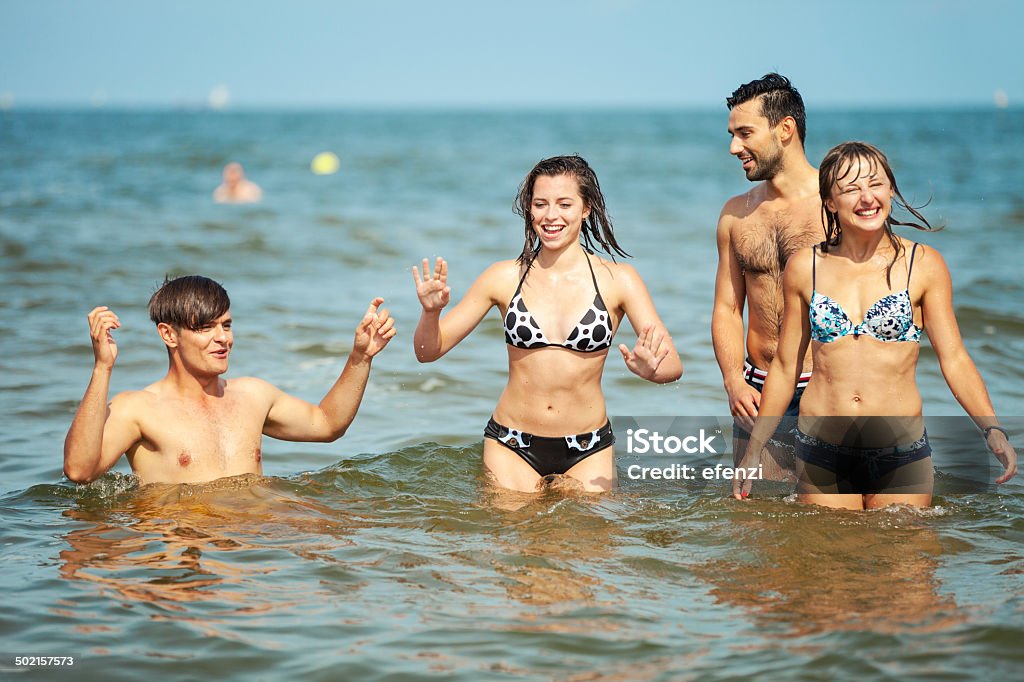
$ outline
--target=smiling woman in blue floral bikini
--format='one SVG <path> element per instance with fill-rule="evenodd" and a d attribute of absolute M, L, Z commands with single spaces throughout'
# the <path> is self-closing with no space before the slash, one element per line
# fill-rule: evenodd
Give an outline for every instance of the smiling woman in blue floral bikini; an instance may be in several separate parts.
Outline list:
<path fill-rule="evenodd" d="M 932 478 L 931 451 L 924 428 L 922 404 L 915 377 L 923 324 L 950 390 L 982 431 L 988 447 L 1005 468 L 997 483 L 1008 481 L 1016 472 L 1016 454 L 998 420 L 981 377 L 964 346 L 953 310 L 951 276 L 937 250 L 894 235 L 893 224 L 931 230 L 926 219 L 903 200 L 885 154 L 869 144 L 849 141 L 830 150 L 819 167 L 819 187 L 825 224 L 825 242 L 791 256 L 783 281 L 785 308 L 780 344 L 765 385 L 759 416 L 742 467 L 755 466 L 766 440 L 772 435 L 795 387 L 807 346 L 811 345 L 814 372 L 801 401 L 796 445 L 799 501 L 833 507 L 863 509 L 898 503 L 926 506 L 931 503 Z M 892 217 L 893 202 L 909 211 L 918 222 L 902 222 Z M 746 498 L 752 482 L 736 480 L 733 492 L 737 499 Z"/>
<path fill-rule="evenodd" d="M 563 475 L 579 482 L 585 491 L 609 491 L 616 483 L 612 433 L 601 388 L 601 378 L 613 336 L 623 318 L 628 318 L 639 339 L 632 350 L 622 343 L 618 347 L 629 370 L 655 384 L 677 380 L 682 374 L 682 363 L 640 276 L 631 266 L 596 256 L 590 249 L 596 242 L 607 254 L 627 255 L 617 244 L 596 175 L 579 155 L 549 158 L 537 164 L 522 183 L 516 201 L 516 212 L 525 219 L 525 244 L 518 259 L 494 263 L 477 278 L 462 300 L 441 318 L 441 310 L 450 302 L 446 261 L 438 258 L 432 273 L 427 259 L 413 273 L 422 314 L 414 336 L 415 355 L 422 363 L 437 360 L 467 336 L 494 306 L 503 316 L 510 377 L 484 433 L 483 462 L 499 486 L 522 491 L 536 491 L 545 481 Z"/>

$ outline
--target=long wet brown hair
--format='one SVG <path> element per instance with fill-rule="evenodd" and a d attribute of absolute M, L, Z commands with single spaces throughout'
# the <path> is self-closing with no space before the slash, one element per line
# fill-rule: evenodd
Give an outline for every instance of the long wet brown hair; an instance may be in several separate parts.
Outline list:
<path fill-rule="evenodd" d="M 894 193 L 892 203 L 907 211 L 920 222 L 899 220 L 893 217 L 892 212 L 886 217 L 884 225 L 885 233 L 894 249 L 894 255 L 886 270 L 887 285 L 891 287 L 890 277 L 892 268 L 903 252 L 903 248 L 893 231 L 893 225 L 912 227 L 924 231 L 939 231 L 943 226 L 933 227 L 923 215 L 902 196 L 887 158 L 883 152 L 871 144 L 858 141 L 849 141 L 837 145 L 826 154 L 819 167 L 819 192 L 822 204 L 822 218 L 825 231 L 825 239 L 820 246 L 823 253 L 840 244 L 842 239 L 842 229 L 837 214 L 827 209 L 826 200 L 830 197 L 832 189 L 838 182 L 851 175 L 855 178 L 876 173 L 879 167 L 883 170 L 889 181 Z M 867 173 L 863 172 L 864 164 L 868 164 Z"/>
<path fill-rule="evenodd" d="M 541 241 L 534 230 L 531 211 L 535 181 L 538 177 L 566 175 L 574 178 L 577 182 L 580 195 L 590 214 L 582 223 L 581 239 L 585 248 L 593 254 L 596 242 L 604 252 L 614 259 L 615 253 L 626 258 L 630 255 L 619 247 L 615 238 L 611 219 L 607 212 L 605 201 L 596 174 L 586 161 L 578 155 L 554 157 L 542 160 L 529 172 L 519 187 L 513 206 L 516 214 L 524 218 L 525 228 L 524 247 L 517 261 L 529 269 L 541 248 Z"/>

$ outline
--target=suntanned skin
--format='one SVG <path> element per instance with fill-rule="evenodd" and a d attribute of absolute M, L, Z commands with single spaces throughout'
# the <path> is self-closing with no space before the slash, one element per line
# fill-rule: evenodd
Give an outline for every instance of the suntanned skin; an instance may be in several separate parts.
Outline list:
<path fill-rule="evenodd" d="M 588 257 L 615 330 L 626 317 L 639 336 L 634 349 L 618 344 L 623 360 L 632 373 L 656 383 L 675 381 L 682 375 L 682 363 L 642 280 L 632 266 L 586 254 L 579 241 L 582 221 L 590 212 L 580 196 L 577 181 L 572 176 L 540 176 L 535 180 L 532 219 L 542 245 L 521 291 L 526 305 L 552 344 L 564 341 L 595 298 L 594 286 L 587 262 Z M 600 383 L 609 349 L 587 353 L 556 347 L 522 349 L 507 345 L 509 380 L 492 415 L 499 423 L 540 436 L 561 436 L 586 432 L 603 426 L 608 419 Z M 515 259 L 493 264 L 478 277 L 462 300 L 442 317 L 440 312 L 450 302 L 446 262 L 438 257 L 432 273 L 427 260 L 412 270 L 422 313 L 414 335 L 414 350 L 420 363 L 439 359 L 469 334 L 494 306 L 504 315 L 524 270 Z M 500 486 L 521 491 L 535 491 L 544 480 L 516 454 L 491 439 L 484 439 L 484 463 Z M 607 448 L 581 461 L 565 473 L 588 491 L 607 491 L 616 485 L 613 448 Z M 556 234 L 545 234 L 545 226 Z"/>
<path fill-rule="evenodd" d="M 748 176 L 756 174 L 758 165 L 779 154 L 781 162 L 776 173 L 747 192 L 728 200 L 722 210 L 717 227 L 718 263 L 712 324 L 713 345 L 728 396 L 731 414 L 749 430 L 758 412 L 760 393 L 745 382 L 742 372 L 745 358 L 749 356 L 755 366 L 766 370 L 774 357 L 780 336 L 783 312 L 782 274 L 789 259 L 798 250 L 819 242 L 823 239 L 817 170 L 808 163 L 793 118 L 785 117 L 773 128 L 761 113 L 760 97 L 732 107 L 729 118 L 730 152 L 741 161 Z M 747 441 L 738 439 L 734 444 L 737 461 L 743 456 Z M 748 326 L 744 337 L 743 307 L 747 309 Z M 809 354 L 802 363 L 807 372 L 811 367 Z M 766 461 L 766 475 L 782 473 L 768 471 L 770 463 Z"/>
<path fill-rule="evenodd" d="M 886 441 L 862 443 L 864 447 L 883 447 L 915 441 L 923 433 L 922 402 L 916 383 L 916 367 L 921 345 L 915 342 L 885 342 L 866 335 L 849 335 L 827 343 L 812 340 L 809 317 L 812 289 L 823 292 L 841 305 L 853 323 L 861 322 L 874 302 L 909 285 L 915 324 L 925 329 L 951 392 L 980 429 L 999 424 L 982 378 L 964 346 L 953 309 L 951 276 L 941 255 L 934 248 L 918 245 L 909 279 L 912 244 L 900 238 L 902 248 L 887 283 L 886 271 L 896 254 L 885 232 L 884 223 L 891 210 L 893 189 L 884 173 L 871 171 L 871 160 L 863 161 L 863 174 L 841 172 L 828 200 L 830 211 L 837 211 L 842 231 L 841 243 L 816 259 L 811 248 L 798 252 L 787 266 L 784 277 L 785 313 L 782 338 L 768 374 L 759 416 L 742 467 L 756 466 L 767 438 L 772 434 L 792 395 L 802 360 L 810 347 L 814 360 L 814 373 L 800 403 L 800 430 L 827 442 L 842 443 L 845 432 L 862 424 L 882 423 Z M 891 504 L 930 505 L 931 493 L 842 494 L 818 490 L 802 481 L 797 496 L 801 502 L 846 509 L 871 509 Z M 1016 474 L 1016 453 L 1001 431 L 991 430 L 985 441 L 1005 470 L 995 482 L 1004 483 Z M 751 490 L 751 481 L 738 479 L 733 484 L 733 496 L 742 500 Z M 926 485 L 931 479 L 931 459 L 925 461 L 920 481 Z"/>
<path fill-rule="evenodd" d="M 141 390 L 121 392 L 107 405 L 110 380 L 118 351 L 111 332 L 121 326 L 117 315 L 107 307 L 96 307 L 88 316 L 94 355 L 92 378 L 67 435 L 64 450 L 64 472 L 69 479 L 82 483 L 97 479 L 126 454 L 133 471 L 143 483 L 197 483 L 228 476 L 262 473 L 261 441 L 264 434 L 281 440 L 330 442 L 342 436 L 354 418 L 368 379 L 372 358 L 384 348 L 397 331 L 386 309 L 378 309 L 383 299 L 375 298 L 356 330 L 355 340 L 344 370 L 318 406 L 289 395 L 258 378 L 223 379 L 233 341 L 230 310 L 200 330 L 179 329 L 163 322 L 157 329 L 170 354 L 167 376 Z"/>

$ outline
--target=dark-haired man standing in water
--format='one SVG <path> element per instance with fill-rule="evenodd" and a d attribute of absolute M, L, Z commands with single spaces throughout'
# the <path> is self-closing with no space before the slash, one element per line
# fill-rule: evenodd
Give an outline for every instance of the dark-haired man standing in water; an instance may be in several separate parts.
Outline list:
<path fill-rule="evenodd" d="M 261 442 L 263 434 L 283 440 L 331 442 L 342 436 L 357 412 L 369 376 L 371 361 L 395 335 L 394 321 L 386 309 L 377 310 L 383 299 L 375 298 L 357 328 L 351 353 L 339 378 L 317 406 L 291 396 L 257 378 L 223 379 L 234 338 L 228 293 L 217 283 L 203 276 L 188 276 L 166 281 L 150 300 L 149 313 L 168 352 L 169 368 L 165 377 L 141 390 L 121 392 L 107 405 L 110 377 L 119 350 L 110 333 L 121 325 L 116 315 L 108 307 L 96 307 L 88 316 L 95 362 L 92 377 L 64 442 L 64 472 L 70 480 L 88 483 L 112 468 L 124 453 L 142 483 L 194 483 L 243 474 L 262 474 Z"/>
<path fill-rule="evenodd" d="M 742 460 L 759 405 L 760 392 L 779 341 L 783 309 L 782 275 L 790 254 L 823 240 L 817 170 L 808 163 L 804 150 L 805 112 L 802 98 L 786 77 L 771 72 L 759 79 L 738 87 L 726 101 L 730 111 L 728 131 L 731 138 L 730 151 L 740 162 L 748 180 L 760 183 L 747 192 L 728 200 L 723 208 L 717 228 L 718 262 L 712 323 L 713 344 L 734 419 L 734 461 Z M 793 465 L 792 438 L 780 432 L 771 450 L 774 461 L 764 461 L 765 478 L 786 478 Z M 788 416 L 796 416 L 800 396 L 810 376 L 810 357 L 809 353 Z M 744 344 L 743 310 L 746 303 L 748 323 Z"/>

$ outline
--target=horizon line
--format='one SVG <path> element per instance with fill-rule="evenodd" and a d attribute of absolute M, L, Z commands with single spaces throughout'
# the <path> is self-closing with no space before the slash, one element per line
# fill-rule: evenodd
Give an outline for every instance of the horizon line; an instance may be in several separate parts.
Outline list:
<path fill-rule="evenodd" d="M 726 110 L 724 99 L 721 104 L 710 105 L 686 103 L 593 103 L 582 109 L 576 104 L 543 107 L 518 104 L 420 103 L 281 104 L 244 104 L 215 107 L 199 102 L 132 103 L 128 102 L 97 104 L 79 101 L 57 102 L 5 102 L 0 108 L 0 114 L 18 112 L 109 112 L 120 113 L 143 112 L 235 114 L 258 113 L 341 113 L 345 112 L 428 113 L 571 113 L 579 114 L 613 112 L 661 112 L 720 113 Z M 1005 106 L 972 101 L 968 102 L 896 102 L 880 104 L 866 104 L 862 102 L 832 103 L 806 106 L 810 110 L 828 112 L 935 111 L 1017 111 L 1024 107 L 1012 104 Z"/>

